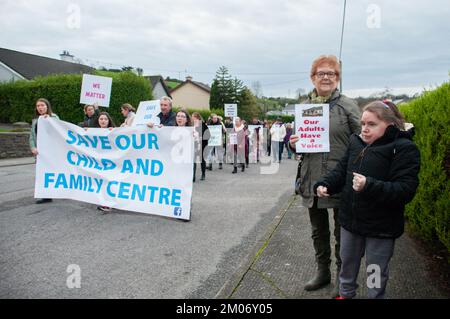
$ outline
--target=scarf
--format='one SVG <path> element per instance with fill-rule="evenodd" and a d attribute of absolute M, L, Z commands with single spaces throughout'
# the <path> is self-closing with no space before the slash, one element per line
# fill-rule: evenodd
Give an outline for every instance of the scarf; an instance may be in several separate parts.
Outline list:
<path fill-rule="evenodd" d="M 313 90 L 310 95 L 311 104 L 327 104 L 331 97 L 334 92 L 324 97 L 320 96 L 318 96 L 316 90 Z"/>

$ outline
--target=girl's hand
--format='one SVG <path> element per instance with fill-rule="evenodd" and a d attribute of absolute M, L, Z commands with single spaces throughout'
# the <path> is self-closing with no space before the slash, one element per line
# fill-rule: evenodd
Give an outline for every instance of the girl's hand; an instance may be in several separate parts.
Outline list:
<path fill-rule="evenodd" d="M 299 140 L 299 136 L 297 135 L 291 135 L 289 141 L 290 144 L 292 148 L 295 148 L 295 145 L 298 140 Z"/>
<path fill-rule="evenodd" d="M 353 189 L 358 192 L 362 191 L 365 185 L 366 181 L 366 177 L 360 174 L 353 172 L 354 177 L 353 178 Z"/>
<path fill-rule="evenodd" d="M 327 197 L 331 196 L 327 193 L 327 187 L 322 186 L 318 186 L 316 191 L 319 198 L 320 197 Z"/>
<path fill-rule="evenodd" d="M 33 156 L 37 156 L 38 154 L 38 150 L 36 148 L 32 148 L 31 151 L 33 155 Z"/>

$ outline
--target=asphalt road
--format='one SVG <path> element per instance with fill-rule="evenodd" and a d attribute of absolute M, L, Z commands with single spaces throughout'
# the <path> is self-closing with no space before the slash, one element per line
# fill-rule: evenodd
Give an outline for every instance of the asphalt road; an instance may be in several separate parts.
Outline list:
<path fill-rule="evenodd" d="M 224 170 L 207 171 L 206 181 L 199 181 L 194 184 L 192 220 L 187 222 L 161 217 L 116 210 L 106 215 L 97 210 L 95 205 L 69 200 L 56 200 L 48 204 L 36 205 L 33 197 L 35 165 L 0 166 L 0 298 L 213 298 L 230 277 L 249 257 L 253 247 L 263 236 L 268 226 L 276 219 L 281 206 L 291 198 L 296 170 L 296 161 L 283 161 L 275 174 L 260 174 L 260 165 L 251 164 L 246 173 L 231 174 L 232 165 L 224 165 Z M 79 269 L 80 282 L 73 279 Z"/>

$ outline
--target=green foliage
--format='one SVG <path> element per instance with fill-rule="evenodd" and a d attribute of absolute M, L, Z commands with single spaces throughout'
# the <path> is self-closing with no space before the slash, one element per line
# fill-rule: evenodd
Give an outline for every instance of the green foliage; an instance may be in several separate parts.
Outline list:
<path fill-rule="evenodd" d="M 238 115 L 243 119 L 249 121 L 254 117 L 261 117 L 261 109 L 259 106 L 256 98 L 250 90 L 244 85 L 242 81 L 236 78 L 233 79 L 226 67 L 223 66 L 216 72 L 216 76 L 211 86 L 210 99 L 210 109 L 223 110 L 225 104 L 234 103 L 238 104 Z M 223 114 L 223 111 L 219 113 Z"/>
<path fill-rule="evenodd" d="M 277 118 L 281 118 L 283 123 L 291 123 L 295 121 L 295 116 L 289 115 L 269 115 L 265 117 L 269 120 L 273 121 L 277 119 Z"/>
<path fill-rule="evenodd" d="M 223 108 L 224 104 L 233 103 L 237 103 L 241 92 L 244 87 L 242 81 L 237 79 L 233 79 L 229 73 L 228 69 L 224 66 L 221 66 L 217 72 L 211 88 L 210 97 L 210 108 Z"/>
<path fill-rule="evenodd" d="M 210 114 L 214 113 L 218 115 L 223 117 L 224 115 L 224 110 L 222 109 L 214 109 L 210 110 L 206 109 L 193 109 L 189 108 L 187 110 L 190 115 L 192 115 L 192 113 L 197 112 L 201 115 L 205 122 L 207 121 L 210 115 Z M 179 111 L 182 108 L 178 107 L 174 107 L 173 110 L 175 112 Z"/>
<path fill-rule="evenodd" d="M 249 89 L 245 88 L 246 89 L 243 89 L 238 101 L 238 114 L 241 119 L 247 120 L 247 123 L 251 121 L 253 117 L 259 117 L 261 112 L 257 104 L 257 99 Z"/>
<path fill-rule="evenodd" d="M 401 106 L 401 110 L 407 121 L 413 123 L 415 127 L 415 133 L 414 140 L 420 151 L 421 157 L 420 183 L 415 197 L 412 202 L 407 205 L 405 214 L 409 222 L 409 227 L 427 241 L 433 241 L 438 238 L 450 252 L 450 184 L 448 180 L 450 174 L 448 170 L 450 157 L 450 115 L 449 111 L 450 99 L 450 83 L 446 83 L 434 91 L 427 92 L 421 97 L 407 104 Z"/>
<path fill-rule="evenodd" d="M 30 122 L 34 116 L 35 112 L 35 101 L 39 98 L 43 97 L 49 100 L 52 106 L 52 110 L 63 120 L 77 124 L 83 121 L 84 117 L 83 106 L 79 102 L 81 89 L 82 75 L 52 75 L 52 76 L 36 78 L 34 81 L 19 81 L 12 83 L 0 84 L 0 121 L 10 123 L 21 121 Z M 108 76 L 113 78 L 110 102 L 110 108 L 100 108 L 110 113 L 116 125 L 123 122 L 123 117 L 120 112 L 120 106 L 124 103 L 129 103 L 137 108 L 140 101 L 148 100 L 152 99 L 150 83 L 145 78 L 137 76 L 131 72 L 125 72 L 117 73 L 105 71 L 96 71 L 96 75 Z"/>

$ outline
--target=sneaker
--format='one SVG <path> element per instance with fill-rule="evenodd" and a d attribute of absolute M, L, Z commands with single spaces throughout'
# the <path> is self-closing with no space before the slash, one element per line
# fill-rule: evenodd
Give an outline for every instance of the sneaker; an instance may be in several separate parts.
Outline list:
<path fill-rule="evenodd" d="M 104 212 L 110 212 L 112 210 L 111 207 L 103 206 L 98 206 L 97 209 Z"/>
<path fill-rule="evenodd" d="M 40 199 L 36 200 L 36 204 L 41 204 L 45 203 L 52 202 L 52 199 L 44 198 L 42 199 Z"/>

